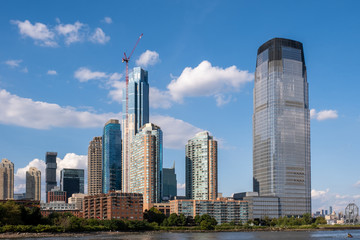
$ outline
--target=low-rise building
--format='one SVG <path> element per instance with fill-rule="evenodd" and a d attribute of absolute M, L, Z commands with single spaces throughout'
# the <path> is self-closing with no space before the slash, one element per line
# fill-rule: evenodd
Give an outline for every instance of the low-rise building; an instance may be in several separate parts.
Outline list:
<path fill-rule="evenodd" d="M 75 204 L 75 209 L 81 210 L 83 209 L 83 205 L 84 197 L 88 195 L 87 194 L 79 193 L 74 193 L 76 194 L 72 194 L 72 196 L 68 198 L 68 203 L 71 203 Z"/>
<path fill-rule="evenodd" d="M 232 200 L 224 199 L 220 199 L 216 200 L 174 200 L 170 201 L 170 213 L 183 214 L 187 217 L 190 216 L 194 218 L 197 215 L 202 215 L 207 214 L 215 218 L 218 224 L 229 222 L 244 222 L 248 220 L 248 203 L 245 201 Z"/>
<path fill-rule="evenodd" d="M 148 206 L 151 208 L 153 207 L 155 208 L 161 212 L 168 217 L 171 213 L 170 212 L 170 202 L 165 202 L 161 203 L 154 203 Z"/>
<path fill-rule="evenodd" d="M 56 201 L 54 202 L 62 201 L 66 202 L 67 200 L 67 195 L 66 191 L 62 191 L 61 192 L 60 187 L 56 186 L 47 193 L 47 201 L 48 203 L 52 202 Z"/>
<path fill-rule="evenodd" d="M 88 196 L 84 197 L 83 210 L 83 214 L 84 218 L 89 219 L 93 218 L 98 219 L 108 219 L 106 220 L 115 219 L 142 220 L 143 220 L 143 195 L 138 193 L 123 193 L 120 191 L 111 191 L 106 194 L 100 194 Z"/>
<path fill-rule="evenodd" d="M 40 204 L 41 210 L 52 210 L 56 211 L 65 210 L 75 210 L 75 203 L 67 203 L 64 201 L 51 201 L 53 202 L 46 203 L 42 203 Z"/>
<path fill-rule="evenodd" d="M 280 216 L 279 198 L 278 197 L 266 196 L 258 196 L 258 192 L 245 192 L 241 193 L 237 193 L 233 194 L 233 198 L 236 200 L 240 200 L 247 201 L 248 203 L 249 215 L 249 219 L 263 219 L 266 217 L 271 218 L 269 219 L 275 218 L 279 218 Z"/>

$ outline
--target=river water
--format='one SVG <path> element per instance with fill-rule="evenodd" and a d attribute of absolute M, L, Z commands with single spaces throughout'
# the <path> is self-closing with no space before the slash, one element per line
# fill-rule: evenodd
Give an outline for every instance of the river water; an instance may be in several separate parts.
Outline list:
<path fill-rule="evenodd" d="M 323 239 L 346 239 L 349 232 L 354 237 L 351 239 L 360 239 L 360 230 L 340 230 L 338 231 L 315 231 L 303 232 L 305 231 L 297 232 L 213 232 L 199 233 L 195 232 L 183 233 L 157 232 L 135 233 L 103 234 L 96 234 L 88 236 L 57 237 L 43 238 L 41 239 L 61 240 L 74 239 L 78 240 L 93 239 L 104 239 L 109 240 L 113 239 L 146 240 L 163 240 L 167 239 L 182 240 L 218 240 L 216 239 L 233 240 L 258 239 L 271 239 L 275 240 L 288 239 L 292 240 L 297 239 L 314 239 L 318 240 Z M 35 238 L 23 238 L 22 239 L 32 240 Z"/>

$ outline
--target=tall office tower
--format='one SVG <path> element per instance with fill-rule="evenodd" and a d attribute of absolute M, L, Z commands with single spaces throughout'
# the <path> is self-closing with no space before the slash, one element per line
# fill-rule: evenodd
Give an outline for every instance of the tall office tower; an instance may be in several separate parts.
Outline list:
<path fill-rule="evenodd" d="M 175 170 L 175 161 L 174 164 L 172 168 L 163 168 L 163 200 L 170 200 L 174 199 L 175 196 L 177 196 L 177 182 Z"/>
<path fill-rule="evenodd" d="M 107 193 L 111 190 L 121 190 L 121 185 L 122 181 L 121 177 L 122 171 L 122 152 L 121 131 L 121 127 L 118 119 L 110 119 L 105 125 L 103 133 L 102 144 L 102 192 Z"/>
<path fill-rule="evenodd" d="M 159 203 L 162 199 L 162 166 L 163 162 L 162 153 L 163 149 L 162 144 L 163 144 L 162 131 L 159 127 L 151 123 L 148 123 L 141 127 L 139 132 L 134 137 L 131 145 L 130 158 L 130 171 L 129 192 L 134 193 L 143 193 L 143 203 L 144 209 L 149 209 L 152 202 L 153 203 Z"/>
<path fill-rule="evenodd" d="M 218 191 L 217 174 L 217 141 L 210 136 L 208 132 L 204 131 L 197 134 L 191 139 L 190 139 L 186 145 L 186 196 L 188 199 L 201 200 L 216 200 Z"/>
<path fill-rule="evenodd" d="M 82 169 L 71 169 L 65 168 L 61 170 L 60 175 L 60 187 L 61 191 L 66 191 L 67 195 L 68 196 L 72 196 L 72 194 L 77 193 L 84 193 L 84 170 Z"/>
<path fill-rule="evenodd" d="M 128 92 L 128 122 L 126 122 L 126 89 L 123 90 L 123 118 L 122 122 L 123 132 L 122 130 L 123 138 L 123 152 L 122 165 L 123 169 L 122 176 L 122 187 L 123 192 L 129 192 L 129 176 L 130 172 L 129 165 L 130 158 L 129 154 L 132 140 L 135 135 L 143 125 L 149 122 L 149 91 L 148 76 L 148 72 L 144 70 L 139 67 L 135 67 L 129 75 Z"/>
<path fill-rule="evenodd" d="M 102 193 L 102 137 L 94 137 L 92 141 L 89 143 L 88 152 L 88 193 L 89 195 L 93 195 Z"/>
<path fill-rule="evenodd" d="M 26 199 L 40 201 L 41 199 L 41 171 L 34 167 L 30 167 L 28 171 L 26 171 Z"/>
<path fill-rule="evenodd" d="M 253 189 L 261 196 L 275 196 L 280 198 L 280 216 L 301 215 L 311 212 L 311 205 L 310 132 L 310 119 L 307 76 L 302 43 L 288 39 L 274 38 L 263 44 L 258 50 L 255 76 L 253 126 Z"/>
<path fill-rule="evenodd" d="M 12 162 L 7 159 L 2 159 L 2 161 L 0 164 L 0 200 L 13 199 L 14 197 L 14 165 Z"/>
<path fill-rule="evenodd" d="M 46 155 L 46 170 L 45 174 L 46 186 L 46 196 L 47 196 L 49 191 L 56 186 L 57 186 L 56 175 L 57 164 L 56 161 L 57 156 L 57 152 L 47 152 Z"/>

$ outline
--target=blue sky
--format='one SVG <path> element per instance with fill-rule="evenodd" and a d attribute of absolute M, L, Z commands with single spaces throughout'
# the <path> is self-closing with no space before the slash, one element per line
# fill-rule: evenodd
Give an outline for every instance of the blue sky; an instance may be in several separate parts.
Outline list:
<path fill-rule="evenodd" d="M 130 62 L 130 68 L 140 65 L 149 72 L 151 120 L 164 130 L 164 167 L 171 167 L 175 160 L 180 193 L 183 193 L 185 142 L 200 130 L 208 130 L 220 142 L 219 155 L 219 191 L 228 196 L 235 192 L 252 191 L 252 101 L 253 79 L 257 49 L 261 44 L 274 37 L 290 38 L 303 43 L 308 74 L 310 105 L 312 110 L 311 133 L 313 211 L 333 205 L 336 211 L 343 211 L 347 203 L 354 201 L 359 204 L 360 194 L 359 159 L 360 107 L 358 70 L 359 64 L 360 20 L 358 16 L 359 2 L 355 1 L 154 1 L 137 1 L 136 4 L 123 1 L 74 1 L 1 1 L 0 8 L 0 158 L 7 158 L 15 164 L 15 192 L 24 192 L 25 172 L 30 165 L 44 169 L 45 151 L 58 151 L 58 169 L 65 167 L 85 167 L 88 144 L 94 136 L 102 136 L 102 127 L 110 117 L 120 117 L 122 108 L 119 102 L 124 81 L 125 66 L 121 61 L 124 51 L 129 53 L 140 34 L 144 34 Z"/>

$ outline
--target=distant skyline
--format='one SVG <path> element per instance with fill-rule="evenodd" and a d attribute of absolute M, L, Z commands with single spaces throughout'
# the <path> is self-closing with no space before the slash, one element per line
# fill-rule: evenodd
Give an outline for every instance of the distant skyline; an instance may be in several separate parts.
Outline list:
<path fill-rule="evenodd" d="M 331 205 L 335 211 L 342 211 L 350 201 L 360 205 L 359 149 L 360 117 L 360 83 L 358 79 L 360 28 L 358 13 L 359 1 L 255 1 L 159 1 L 155 2 L 141 1 L 135 3 L 112 1 L 101 3 L 93 1 L 30 2 L 14 0 L 0 2 L 0 107 L 0 159 L 6 158 L 15 164 L 15 193 L 24 193 L 26 172 L 31 165 L 42 171 L 42 199 L 45 195 L 45 152 L 58 152 L 57 167 L 57 182 L 61 168 L 78 168 L 86 170 L 88 145 L 94 136 L 101 136 L 104 124 L 112 117 L 121 120 L 122 104 L 122 89 L 125 85 L 125 64 L 120 62 L 124 52 L 129 54 L 140 34 L 144 34 L 129 64 L 129 69 L 139 65 L 147 71 L 150 90 L 150 120 L 164 131 L 164 168 L 171 167 L 175 160 L 179 195 L 185 194 L 185 143 L 197 133 L 206 130 L 218 141 L 218 191 L 229 197 L 233 192 L 252 191 L 252 127 L 254 74 L 257 50 L 260 45 L 276 36 L 303 42 L 309 87 L 309 103 L 311 112 L 312 210 L 327 209 Z"/>

